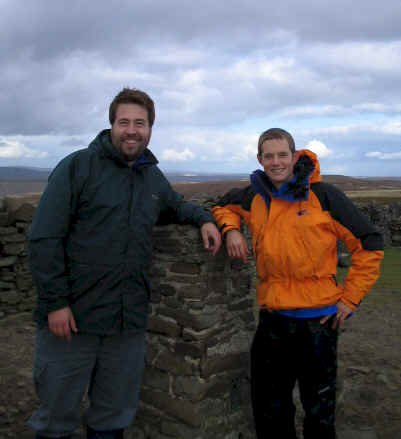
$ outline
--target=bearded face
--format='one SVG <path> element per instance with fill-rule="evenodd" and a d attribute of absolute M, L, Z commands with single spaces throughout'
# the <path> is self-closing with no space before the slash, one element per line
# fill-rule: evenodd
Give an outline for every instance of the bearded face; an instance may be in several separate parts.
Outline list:
<path fill-rule="evenodd" d="M 119 104 L 116 111 L 116 117 L 111 129 L 111 139 L 113 144 L 121 153 L 126 161 L 131 164 L 137 160 L 142 154 L 146 148 L 150 140 L 151 134 L 151 128 L 149 125 L 147 110 L 141 106 L 136 104 Z"/>

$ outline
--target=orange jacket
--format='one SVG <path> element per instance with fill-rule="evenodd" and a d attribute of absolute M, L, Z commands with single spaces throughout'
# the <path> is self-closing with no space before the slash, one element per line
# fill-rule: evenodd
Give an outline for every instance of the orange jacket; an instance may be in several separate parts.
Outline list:
<path fill-rule="evenodd" d="M 257 288 L 258 305 L 271 310 L 292 310 L 321 308 L 336 304 L 340 300 L 354 310 L 378 278 L 380 262 L 383 256 L 383 245 L 381 236 L 343 193 L 333 186 L 322 182 L 317 158 L 315 154 L 307 150 L 302 150 L 298 161 L 294 168 L 294 181 L 285 183 L 278 193 L 264 172 L 256 170 L 251 177 L 251 185 L 244 189 L 234 189 L 220 199 L 212 211 L 223 234 L 234 229 L 239 231 L 242 217 L 252 234 L 252 244 L 259 280 Z M 335 278 L 337 266 L 337 242 L 338 238 L 344 242 L 352 255 L 352 262 L 344 286 L 337 285 Z"/>

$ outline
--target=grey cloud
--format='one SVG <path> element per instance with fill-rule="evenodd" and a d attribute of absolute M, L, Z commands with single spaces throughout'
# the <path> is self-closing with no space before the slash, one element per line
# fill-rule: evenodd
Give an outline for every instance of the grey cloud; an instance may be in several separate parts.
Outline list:
<path fill-rule="evenodd" d="M 214 44 L 233 50 L 249 48 L 269 41 L 272 35 L 283 30 L 295 34 L 300 40 L 315 41 L 356 41 L 368 39 L 385 40 L 400 38 L 401 5 L 398 0 L 388 0 L 384 3 L 376 0 L 355 1 L 339 0 L 329 5 L 319 0 L 300 1 L 296 0 L 284 0 L 273 6 L 258 0 L 234 0 L 228 3 L 211 0 L 201 0 L 195 4 L 179 0 L 146 2 L 125 0 L 111 2 L 100 0 L 95 3 L 72 0 L 67 3 L 38 0 L 31 2 L 10 0 L 3 2 L 0 32 L 1 52 L 11 54 L 15 47 L 29 49 L 33 58 L 41 60 L 57 57 L 76 51 L 91 51 L 113 58 L 135 54 L 135 47 L 169 41 L 210 47 Z"/>
<path fill-rule="evenodd" d="M 67 147 L 76 147 L 81 145 L 85 145 L 86 141 L 82 138 L 76 137 L 70 137 L 72 138 L 68 138 L 60 142 L 60 146 Z"/>
<path fill-rule="evenodd" d="M 298 107 L 326 105 L 344 109 L 348 114 L 358 105 L 381 102 L 390 114 L 397 100 L 393 90 L 401 87 L 401 76 L 398 71 L 361 71 L 340 62 L 334 55 L 328 61 L 327 50 L 341 41 L 390 41 L 401 38 L 401 5 L 399 0 L 389 0 L 384 4 L 373 0 L 359 1 L 338 0 L 330 6 L 320 0 L 284 0 L 273 6 L 259 0 L 234 0 L 228 3 L 214 0 L 200 0 L 196 4 L 179 0 L 144 2 L 131 0 L 84 2 L 77 0 L 66 2 L 39 0 L 24 2 L 20 0 L 0 1 L 2 14 L 0 20 L 0 115 L 2 135 L 55 133 L 77 135 L 102 129 L 107 121 L 107 107 L 112 97 L 125 85 L 143 88 L 154 97 L 157 107 L 157 123 L 162 126 L 186 124 L 199 126 L 241 123 L 253 117 L 279 117 L 281 113 L 298 111 Z M 295 80 L 284 82 L 258 78 L 239 79 L 227 76 L 227 70 L 242 60 L 269 60 L 281 58 L 294 59 Z M 186 69 L 204 69 L 206 77 L 197 85 L 179 85 Z M 185 50 L 194 50 L 194 54 L 185 54 Z"/>

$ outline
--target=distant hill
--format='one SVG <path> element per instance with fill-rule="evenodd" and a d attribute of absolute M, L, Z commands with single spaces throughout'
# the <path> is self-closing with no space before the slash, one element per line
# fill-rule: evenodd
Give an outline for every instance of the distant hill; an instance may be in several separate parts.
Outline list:
<path fill-rule="evenodd" d="M 249 174 L 243 173 L 207 173 L 183 172 L 178 172 L 164 171 L 165 175 L 172 184 L 181 183 L 190 183 L 209 182 L 222 181 L 249 180 Z M 49 168 L 41 168 L 17 166 L 9 167 L 0 167 L 0 181 L 24 181 L 47 180 L 52 170 Z M 363 185 L 364 182 L 375 181 L 401 181 L 401 177 L 352 177 L 340 175 L 323 175 L 323 179 L 328 182 L 335 184 L 353 184 Z"/>
<path fill-rule="evenodd" d="M 249 174 L 222 174 L 183 172 L 165 172 L 166 177 L 174 187 L 186 197 L 192 196 L 196 193 L 207 193 L 215 195 L 220 195 L 224 193 L 229 189 L 233 187 L 243 187 L 249 184 Z M 28 167 L 0 167 L 0 197 L 13 194 L 20 194 L 30 192 L 42 192 L 46 186 L 48 177 L 52 170 L 48 169 Z M 323 180 L 336 186 L 345 191 L 349 191 L 381 189 L 401 189 L 401 177 L 351 177 L 340 175 L 323 175 Z"/>
<path fill-rule="evenodd" d="M 51 169 L 47 169 L 28 167 L 0 167 L 0 181 L 28 181 L 47 180 L 47 179 L 51 172 Z"/>
<path fill-rule="evenodd" d="M 226 181 L 238 181 L 246 179 L 247 181 L 249 178 L 249 174 L 241 174 L 237 173 L 233 174 L 214 173 L 201 173 L 179 172 L 167 172 L 163 172 L 171 184 L 182 183 L 201 183 L 205 182 Z"/>

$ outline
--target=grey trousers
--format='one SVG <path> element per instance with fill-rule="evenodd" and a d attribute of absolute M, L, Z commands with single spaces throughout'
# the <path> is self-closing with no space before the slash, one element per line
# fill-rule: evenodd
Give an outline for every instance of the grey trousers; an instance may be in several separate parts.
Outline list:
<path fill-rule="evenodd" d="M 70 343 L 53 335 L 46 327 L 37 331 L 36 336 L 34 378 L 36 392 L 40 402 L 40 407 L 31 417 L 28 424 L 32 429 L 43 436 L 55 438 L 73 433 L 81 421 L 80 406 L 87 388 L 90 404 L 86 417 L 87 425 L 96 430 L 106 430 L 121 429 L 130 425 L 135 418 L 145 360 L 145 332 L 127 335 L 102 336 L 83 334 L 74 334 Z"/>

